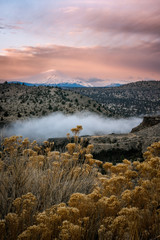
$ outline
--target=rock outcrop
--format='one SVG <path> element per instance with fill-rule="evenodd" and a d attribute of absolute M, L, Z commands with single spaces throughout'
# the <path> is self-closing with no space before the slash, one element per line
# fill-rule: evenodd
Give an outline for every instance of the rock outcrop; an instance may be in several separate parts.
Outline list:
<path fill-rule="evenodd" d="M 133 128 L 131 132 L 134 133 L 139 131 L 143 129 L 145 129 L 149 127 L 151 127 L 158 124 L 159 122 L 160 124 L 160 116 L 146 116 L 145 118 L 144 116 L 143 122 L 138 126 L 134 128 Z"/>
<path fill-rule="evenodd" d="M 132 132 L 128 134 L 112 134 L 100 136 L 87 136 L 85 137 L 84 146 L 88 145 L 89 144 L 94 144 L 93 157 L 96 159 L 102 160 L 103 162 L 110 161 L 114 163 L 120 162 L 125 158 L 126 158 L 133 161 L 139 159 L 137 160 L 143 161 L 143 154 L 147 149 L 147 147 L 151 145 L 154 142 L 160 141 L 160 123 L 158 123 L 158 121 L 159 117 L 155 117 L 153 120 L 153 117 L 147 118 L 145 117 L 143 124 L 141 124 L 136 128 L 140 130 L 133 131 L 132 129 Z M 55 150 L 65 151 L 65 147 L 68 142 L 67 138 L 54 138 L 48 140 L 56 142 L 55 143 Z M 149 122 L 150 119 L 150 124 Z"/>
<path fill-rule="evenodd" d="M 134 160 L 138 158 L 142 159 L 142 143 L 141 138 L 133 134 L 127 134 L 123 135 L 111 134 L 113 135 L 98 136 L 94 136 L 89 138 L 89 144 L 93 144 L 94 148 L 93 155 L 95 159 L 98 159 L 104 162 L 109 161 L 115 163 L 120 162 L 125 158 Z"/>

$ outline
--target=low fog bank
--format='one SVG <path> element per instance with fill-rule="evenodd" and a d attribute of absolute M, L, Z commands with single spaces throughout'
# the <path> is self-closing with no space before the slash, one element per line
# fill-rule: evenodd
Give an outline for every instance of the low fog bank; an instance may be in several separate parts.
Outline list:
<path fill-rule="evenodd" d="M 67 132 L 71 133 L 70 129 L 75 127 L 78 125 L 83 125 L 83 130 L 81 131 L 81 135 L 101 135 L 114 133 L 118 134 L 123 133 L 129 133 L 133 127 L 137 126 L 142 122 L 142 118 L 115 119 L 105 117 L 95 114 L 87 112 L 81 113 L 77 113 L 70 115 L 66 115 L 62 113 L 58 112 L 59 113 L 53 113 L 50 115 L 40 118 L 31 119 L 23 121 L 18 121 L 12 124 L 9 128 L 4 131 L 3 135 L 8 137 L 14 135 L 22 136 L 27 137 L 32 140 L 34 139 L 39 141 L 54 137 L 66 137 Z"/>

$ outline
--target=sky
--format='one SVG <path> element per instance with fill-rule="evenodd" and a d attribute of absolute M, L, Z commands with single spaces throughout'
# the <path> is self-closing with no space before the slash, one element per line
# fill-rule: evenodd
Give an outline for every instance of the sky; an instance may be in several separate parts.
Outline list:
<path fill-rule="evenodd" d="M 94 82 L 99 86 L 111 83 L 125 83 L 143 80 L 160 80 L 160 0 L 66 0 L 0 0 L 0 82 L 30 78 L 42 73 L 53 71 L 57 72 L 72 79 L 82 79 L 88 83 Z"/>

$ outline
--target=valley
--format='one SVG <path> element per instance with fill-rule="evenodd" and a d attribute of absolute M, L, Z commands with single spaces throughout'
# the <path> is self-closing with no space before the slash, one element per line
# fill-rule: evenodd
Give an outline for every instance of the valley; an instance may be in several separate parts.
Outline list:
<path fill-rule="evenodd" d="M 51 128 L 51 122 L 55 125 L 52 129 L 63 128 L 63 126 L 59 127 L 55 121 L 61 121 L 65 122 L 65 127 L 72 127 L 69 122 L 74 122 L 80 117 L 76 115 L 72 118 L 72 114 L 86 112 L 95 113 L 104 118 L 105 119 L 91 116 L 86 118 L 87 124 L 85 121 L 85 115 L 81 114 L 80 121 L 85 126 L 85 130 L 91 127 L 96 129 L 89 131 L 90 135 L 94 135 L 99 132 L 99 136 L 87 136 L 87 142 L 94 145 L 94 157 L 104 161 L 120 161 L 123 157 L 131 159 L 138 156 L 141 158 L 143 153 L 152 142 L 159 141 L 160 133 L 158 129 L 160 118 L 159 120 L 158 113 L 160 110 L 160 81 L 150 81 L 148 82 L 139 82 L 122 85 L 118 87 L 100 88 L 92 88 L 88 87 L 80 88 L 62 88 L 50 86 L 27 86 L 23 84 L 14 83 L 10 84 L 8 83 L 0 84 L 0 117 L 0 126 L 2 127 L 19 120 L 35 119 L 35 122 L 30 122 L 35 128 L 39 117 L 49 116 L 54 113 L 61 113 L 66 115 L 58 115 L 55 117 L 45 118 L 48 123 L 48 129 Z M 137 127 L 132 130 L 132 133 L 124 134 L 116 134 L 114 127 L 119 132 L 125 133 L 125 130 L 119 131 L 116 125 L 120 123 L 119 128 L 124 128 L 124 123 L 115 122 L 111 119 L 115 119 L 139 116 L 145 116 L 143 122 Z M 48 132 L 53 132 L 53 137 L 56 147 L 56 143 L 58 140 L 57 149 L 59 151 L 66 143 L 65 138 L 56 138 L 60 135 L 65 135 L 60 131 L 56 133 L 56 130 L 48 130 Z M 109 128 L 113 129 L 114 134 L 105 135 L 107 128 L 110 133 Z M 106 126 L 105 117 L 109 119 L 108 124 L 112 124 L 112 127 Z M 42 130 L 45 127 L 42 120 L 42 124 L 39 120 L 39 125 Z M 41 130 L 41 134 L 47 137 L 47 131 Z M 157 115 L 157 117 L 146 117 L 149 115 Z M 68 113 L 71 118 L 66 118 Z M 144 125 L 149 130 L 143 129 Z M 125 124 L 127 125 L 129 130 L 129 122 Z M 100 124 L 100 128 L 95 127 Z M 30 136 L 29 129 L 28 130 L 28 136 Z M 26 122 L 25 129 L 28 127 Z M 133 125 L 135 120 L 133 120 Z"/>
<path fill-rule="evenodd" d="M 92 152 L 94 159 L 100 160 L 104 162 L 111 162 L 115 164 L 122 162 L 123 159 L 127 159 L 131 161 L 140 160 L 138 161 L 143 161 L 143 154 L 147 149 L 153 142 L 160 142 L 160 116 L 151 117 L 145 117 L 142 122 L 135 128 L 133 128 L 131 132 L 127 134 L 106 134 L 99 136 L 83 136 L 84 148 L 90 144 L 94 146 L 93 152 Z M 65 147 L 68 142 L 67 138 L 50 138 L 48 142 L 54 142 L 54 150 L 59 151 L 65 151 Z M 73 143 L 74 138 L 70 139 Z"/>

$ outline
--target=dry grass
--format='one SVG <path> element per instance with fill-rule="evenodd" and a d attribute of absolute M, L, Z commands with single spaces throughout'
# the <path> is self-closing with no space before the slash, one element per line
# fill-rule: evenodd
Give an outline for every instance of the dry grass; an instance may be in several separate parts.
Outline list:
<path fill-rule="evenodd" d="M 1 172 L 0 173 L 0 217 L 3 218 L 9 212 L 12 210 L 12 204 L 15 199 L 31 191 L 36 196 L 37 202 L 37 210 L 42 211 L 56 204 L 63 202 L 67 203 L 71 195 L 76 192 L 79 192 L 87 194 L 93 190 L 96 178 L 97 170 L 93 168 L 88 171 L 88 165 L 82 164 L 76 159 L 70 159 L 74 155 L 71 156 L 57 152 L 50 152 L 50 142 L 44 147 L 40 147 L 35 143 L 30 143 L 27 138 L 23 141 L 18 137 L 12 137 L 8 139 L 5 139 L 4 146 L 0 163 Z"/>
<path fill-rule="evenodd" d="M 144 155 L 145 161 L 141 163 L 137 161 L 132 163 L 126 159 L 120 164 L 115 165 L 107 162 L 102 166 L 102 162 L 94 159 L 91 153 L 93 145 L 83 148 L 78 138 L 79 131 L 81 130 L 81 126 L 77 126 L 77 128 L 73 128 L 75 143 L 70 143 L 66 146 L 67 150 L 65 153 L 51 151 L 52 143 L 44 142 L 43 148 L 39 147 L 35 140 L 32 144 L 26 139 L 23 140 L 18 137 L 12 137 L 4 141 L 1 154 L 0 167 L 0 230 L 0 239 L 5 240 L 50 240 L 54 239 L 75 240 L 79 240 L 84 239 L 88 240 L 97 239 L 102 240 L 127 239 L 142 240 L 159 239 L 160 233 L 160 170 L 160 142 L 152 144 Z M 102 174 L 100 170 L 102 167 L 106 174 Z"/>

